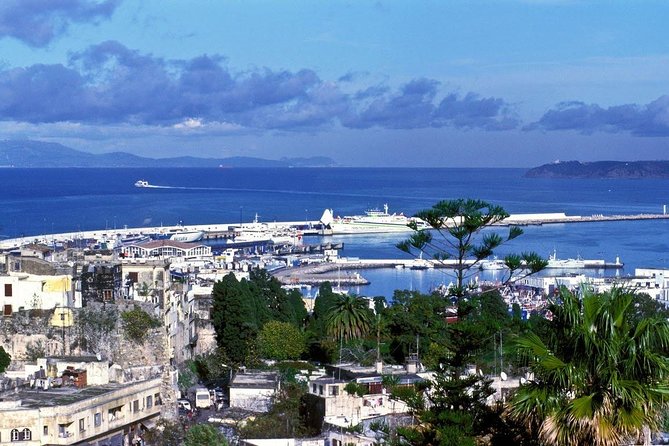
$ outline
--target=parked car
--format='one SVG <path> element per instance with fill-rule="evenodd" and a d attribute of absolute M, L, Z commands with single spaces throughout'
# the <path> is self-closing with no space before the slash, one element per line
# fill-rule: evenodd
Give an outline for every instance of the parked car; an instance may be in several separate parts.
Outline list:
<path fill-rule="evenodd" d="M 178 408 L 186 411 L 191 412 L 193 408 L 189 400 L 187 399 L 178 399 L 177 402 Z"/>

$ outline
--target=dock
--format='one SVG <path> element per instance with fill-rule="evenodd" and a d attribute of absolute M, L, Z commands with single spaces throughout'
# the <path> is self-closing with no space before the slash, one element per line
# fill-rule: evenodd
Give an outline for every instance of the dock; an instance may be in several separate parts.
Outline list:
<path fill-rule="evenodd" d="M 63 233 L 35 235 L 7 239 L 0 241 L 0 250 L 14 249 L 32 243 L 51 244 L 75 240 L 105 240 L 133 235 L 142 235 L 161 234 L 179 231 L 204 231 L 203 240 L 225 240 L 231 237 L 231 231 L 240 227 L 240 223 L 211 223 L 213 224 L 180 225 L 153 227 L 135 227 L 111 228 Z M 569 216 L 564 213 L 536 213 L 534 214 L 512 214 L 507 219 L 495 224 L 499 226 L 519 225 L 517 226 L 597 222 L 665 220 L 669 219 L 669 214 L 664 213 L 658 214 L 647 213 L 641 214 L 625 214 L 607 215 L 599 214 L 587 216 Z M 292 228 L 300 231 L 302 235 L 331 235 L 331 232 L 318 221 L 306 221 L 269 222 L 264 223 L 270 228 Z M 361 230 L 360 235 L 369 234 Z"/>

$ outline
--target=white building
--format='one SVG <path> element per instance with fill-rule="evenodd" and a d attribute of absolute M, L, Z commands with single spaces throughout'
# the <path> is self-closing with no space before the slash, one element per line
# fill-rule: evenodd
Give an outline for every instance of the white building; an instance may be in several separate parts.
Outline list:
<path fill-rule="evenodd" d="M 240 408 L 257 412 L 267 412 L 270 408 L 274 397 L 278 391 L 280 386 L 279 378 L 276 372 L 250 371 L 245 372 L 240 372 L 236 374 L 230 385 L 230 407 Z"/>
<path fill-rule="evenodd" d="M 148 242 L 136 244 L 129 244 L 122 247 L 120 252 L 125 256 L 131 258 L 190 258 L 206 256 L 211 256 L 211 247 L 203 244 L 181 242 L 170 240 L 153 240 Z"/>
<path fill-rule="evenodd" d="M 633 287 L 638 292 L 646 293 L 652 297 L 665 305 L 669 305 L 669 269 L 655 268 L 636 268 L 634 277 L 632 280 Z"/>
<path fill-rule="evenodd" d="M 128 384 L 113 383 L 82 388 L 71 387 L 53 388 L 46 390 L 33 390 L 23 389 L 0 401 L 0 445 L 13 445 L 18 444 L 27 446 L 48 445 L 67 445 L 84 444 L 91 445 L 126 446 L 141 435 L 142 430 L 153 427 L 160 413 L 162 402 L 160 391 L 161 383 L 160 378 Z"/>
<path fill-rule="evenodd" d="M 40 309 L 45 310 L 60 307 L 68 307 L 81 308 L 81 299 L 74 294 L 72 284 L 72 277 L 68 275 L 47 276 L 24 273 L 11 272 L 6 275 L 0 275 L 0 304 L 3 315 L 10 315 L 14 312 L 21 310 Z"/>

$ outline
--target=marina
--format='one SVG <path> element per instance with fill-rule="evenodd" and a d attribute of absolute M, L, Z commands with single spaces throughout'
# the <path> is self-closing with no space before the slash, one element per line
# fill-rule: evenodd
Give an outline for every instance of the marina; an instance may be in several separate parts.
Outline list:
<path fill-rule="evenodd" d="M 322 221 L 292 221 L 259 223 L 256 218 L 252 224 L 226 223 L 148 227 L 125 227 L 117 229 L 103 229 L 28 236 L 0 240 L 0 250 L 12 249 L 28 243 L 36 242 L 49 244 L 60 243 L 70 240 L 120 238 L 139 235 L 159 238 L 163 238 L 167 235 L 177 241 L 181 238 L 192 241 L 206 240 L 213 241 L 234 239 L 242 234 L 248 237 L 242 241 L 253 241 L 252 237 L 263 237 L 281 232 L 288 233 L 301 237 L 309 235 L 319 236 L 336 235 L 349 235 L 379 233 L 411 232 L 409 226 L 400 230 L 396 227 L 376 227 L 372 230 L 364 226 L 353 225 L 338 233 Z M 513 214 L 503 221 L 495 224 L 499 226 L 536 226 L 556 224 L 655 220 L 669 220 L 669 213 L 655 214 L 650 213 L 606 215 L 601 214 L 588 216 L 569 216 L 563 213 L 534 213 L 532 214 Z"/>

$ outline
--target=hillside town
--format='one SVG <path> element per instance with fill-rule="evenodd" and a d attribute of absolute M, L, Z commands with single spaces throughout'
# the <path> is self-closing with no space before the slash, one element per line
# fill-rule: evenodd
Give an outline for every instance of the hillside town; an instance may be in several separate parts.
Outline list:
<path fill-rule="evenodd" d="M 76 240 L 51 246 L 38 240 L 5 250 L 0 254 L 0 308 L 0 346 L 11 360 L 0 378 L 0 444 L 123 446 L 165 444 L 166 431 L 196 432 L 195 426 L 210 426 L 231 444 L 325 446 L 391 444 L 396 433 L 416 426 L 420 409 L 408 395 L 412 392 L 437 406 L 427 390 L 438 382 L 444 357 L 434 333 L 414 327 L 406 315 L 420 311 L 413 305 L 433 305 L 422 325 L 435 318 L 442 330 L 464 318 L 453 288 L 434 289 L 432 299 L 408 291 L 396 293 L 393 300 L 342 295 L 329 280 L 321 280 L 317 297 L 304 297 L 298 290 L 302 284 L 280 283 L 277 277 L 313 277 L 314 265 L 336 265 L 342 262 L 337 249 L 303 250 L 309 255 L 286 258 L 291 242 L 269 247 L 252 242 L 238 249 L 214 250 L 208 244 L 167 239 L 129 240 L 113 244 Z M 521 321 L 551 319 L 550 299 L 563 291 L 604 293 L 624 287 L 663 307 L 669 303 L 669 270 L 644 268 L 625 278 L 592 277 L 582 273 L 527 275 L 502 283 L 482 282 L 468 285 L 467 295 L 485 295 L 484 290 L 494 290 L 502 306 L 499 322 L 486 341 L 476 348 L 476 354 L 496 355 L 483 361 L 468 353 L 457 366 L 459 378 L 487 383 L 481 401 L 492 408 L 501 406 L 518 387 L 534 377 L 531 369 L 505 357 L 504 334 Z M 369 312 L 371 320 L 338 332 L 328 311 L 348 299 L 363 303 L 362 310 Z M 464 264 L 469 268 L 478 262 L 490 268 L 496 264 L 481 257 Z M 300 339 L 296 351 L 287 351 L 291 335 Z M 258 320 L 241 323 L 232 319 L 238 313 Z M 279 428 L 267 420 L 285 420 L 286 426 Z M 237 308 L 250 303 L 260 309 Z M 298 406 L 286 410 L 286 404 L 291 401 Z"/>

